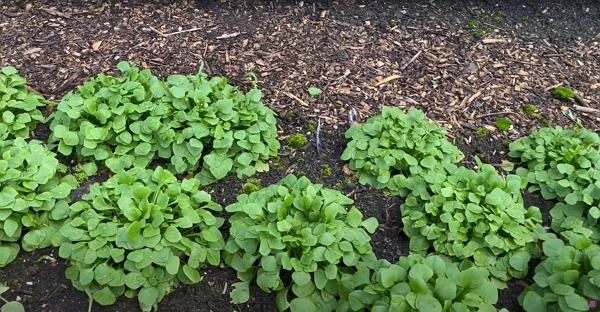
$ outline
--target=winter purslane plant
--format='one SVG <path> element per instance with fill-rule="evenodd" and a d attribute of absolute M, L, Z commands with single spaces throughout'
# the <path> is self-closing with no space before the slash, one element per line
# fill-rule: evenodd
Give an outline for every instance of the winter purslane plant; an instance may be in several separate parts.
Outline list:
<path fill-rule="evenodd" d="M 411 109 L 405 114 L 400 108 L 383 107 L 382 114 L 371 118 L 364 125 L 351 127 L 345 134 L 346 138 L 352 138 L 341 157 L 342 160 L 349 160 L 349 168 L 355 170 L 360 183 L 370 185 L 378 189 L 384 188 L 395 195 L 407 196 L 411 192 L 415 195 L 428 198 L 427 183 L 441 183 L 445 178 L 449 167 L 451 168 L 463 158 L 463 154 L 453 144 L 449 142 L 445 134 L 445 129 L 425 120 L 425 115 L 421 110 Z"/>
<path fill-rule="evenodd" d="M 58 162 L 54 153 L 48 151 L 40 141 L 34 140 L 27 142 L 22 138 L 17 138 L 13 140 L 0 141 L 0 267 L 4 266 L 15 259 L 20 249 L 17 242 L 21 241 L 22 248 L 27 251 L 50 246 L 53 237 L 69 212 L 70 192 L 79 185 L 73 176 L 67 175 L 63 177 L 66 167 Z"/>
<path fill-rule="evenodd" d="M 472 261 L 478 266 L 487 268 L 494 277 L 504 281 L 512 277 L 521 278 L 526 275 L 531 252 L 535 253 L 538 235 L 545 232 L 541 224 L 542 215 L 537 207 L 524 208 L 521 193 L 525 179 L 515 175 L 509 175 L 505 179 L 497 173 L 493 166 L 478 162 L 480 169 L 476 171 L 461 167 L 442 183 L 430 185 L 432 196 L 427 202 L 411 195 L 401 207 L 405 232 L 410 239 L 410 250 L 425 254 L 431 246 L 438 253 Z"/>
<path fill-rule="evenodd" d="M 17 75 L 17 71 L 13 66 L 8 66 L 0 69 L 0 139 L 29 138 L 30 132 L 36 128 L 38 122 L 43 121 L 43 116 L 38 107 L 47 105 L 43 97 L 28 91 L 26 85 L 26 80 Z"/>
<path fill-rule="evenodd" d="M 235 213 L 230 217 L 230 236 L 222 256 L 226 263 L 237 271 L 242 282 L 235 283 L 231 296 L 233 303 L 243 303 L 249 299 L 249 283 L 256 278 L 257 285 L 266 292 L 277 291 L 277 306 L 280 312 L 289 308 L 293 311 L 332 311 L 337 304 L 338 282 L 342 275 L 353 273 L 353 267 L 360 262 L 370 265 L 376 261 L 367 232 L 373 233 L 378 225 L 375 218 L 364 220 L 361 212 L 353 206 L 346 210 L 345 206 L 352 205 L 353 201 L 336 190 L 327 189 L 318 184 L 313 184 L 305 177 L 297 178 L 293 175 L 289 175 L 276 184 L 252 193 L 239 195 L 238 202 L 226 207 L 226 211 Z M 284 283 L 285 277 L 291 275 L 291 282 Z"/>
<path fill-rule="evenodd" d="M 50 145 L 56 146 L 61 154 L 68 155 L 74 154 L 81 158 L 104 162 L 114 173 L 133 166 L 146 168 L 153 159 L 166 159 L 170 161 L 169 170 L 174 173 L 194 173 L 200 166 L 201 172 L 195 176 L 205 185 L 223 178 L 234 169 L 239 177 L 270 169 L 265 161 L 271 156 L 275 156 L 280 146 L 277 137 L 275 114 L 261 102 L 261 93 L 256 87 L 245 94 L 227 83 L 225 78 L 217 77 L 207 80 L 207 75 L 201 72 L 194 76 L 172 75 L 162 82 L 147 70 L 140 71 L 124 61 L 117 65 L 123 76 L 113 77 L 101 74 L 62 99 L 52 117 Z"/>
<path fill-rule="evenodd" d="M 194 178 L 178 182 L 174 175 L 160 166 L 155 171 L 136 168 L 120 172 L 104 183 L 91 185 L 90 193 L 83 196 L 83 201 L 75 203 L 70 207 L 70 215 L 60 230 L 61 237 L 54 245 L 60 245 L 59 255 L 70 261 L 71 265 L 66 271 L 66 275 L 77 289 L 87 292 L 90 296 L 90 308 L 93 300 L 103 305 L 113 304 L 118 296 L 124 295 L 130 298 L 137 297 L 142 311 L 149 311 L 180 283 L 193 284 L 202 280 L 197 269 L 207 264 L 218 265 L 220 261 L 220 252 L 226 245 L 219 229 L 225 220 L 214 216 L 212 212 L 221 212 L 221 206 L 213 202 L 209 194 L 199 190 L 200 181 Z"/>

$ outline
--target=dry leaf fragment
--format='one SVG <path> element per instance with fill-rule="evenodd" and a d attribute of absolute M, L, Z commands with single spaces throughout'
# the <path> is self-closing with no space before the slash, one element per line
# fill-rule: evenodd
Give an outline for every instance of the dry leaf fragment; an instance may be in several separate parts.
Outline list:
<path fill-rule="evenodd" d="M 102 43 L 102 40 L 98 41 L 92 44 L 92 47 L 93 51 L 98 51 Z"/>
<path fill-rule="evenodd" d="M 392 81 L 395 80 L 403 78 L 402 76 L 398 75 L 392 75 L 377 82 L 375 85 L 376 86 L 382 85 Z"/>
<path fill-rule="evenodd" d="M 345 164 L 342 169 L 343 169 L 344 174 L 351 176 L 355 174 L 355 172 L 350 169 L 349 170 L 348 164 Z"/>
<path fill-rule="evenodd" d="M 27 50 L 22 54 L 26 55 L 39 52 L 43 50 L 40 48 L 32 48 Z"/>
<path fill-rule="evenodd" d="M 51 15 L 67 18 L 71 18 L 71 14 L 69 13 L 61 12 L 55 9 L 51 8 L 50 9 L 42 8 L 45 12 Z"/>
<path fill-rule="evenodd" d="M 248 39 L 244 39 L 242 42 L 242 46 L 245 47 L 246 47 L 248 43 Z"/>

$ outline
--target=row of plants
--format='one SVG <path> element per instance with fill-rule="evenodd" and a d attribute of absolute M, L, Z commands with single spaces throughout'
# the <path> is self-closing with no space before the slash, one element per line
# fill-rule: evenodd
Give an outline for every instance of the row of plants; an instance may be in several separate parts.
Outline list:
<path fill-rule="evenodd" d="M 406 201 L 401 207 L 404 234 L 409 237 L 411 253 L 425 255 L 431 252 L 449 257 L 463 266 L 472 266 L 487 269 L 496 285 L 503 288 L 510 278 L 523 278 L 528 274 L 529 259 L 541 257 L 542 261 L 536 268 L 534 278 L 535 284 L 525 290 L 518 300 L 526 311 L 586 311 L 595 307 L 595 300 L 600 300 L 600 283 L 596 282 L 598 263 L 595 258 L 598 253 L 600 234 L 597 220 L 600 216 L 600 139 L 596 133 L 586 129 L 543 128 L 510 144 L 508 154 L 515 162 L 504 162 L 503 169 L 515 172 L 503 178 L 492 165 L 483 164 L 477 159 L 477 170 L 455 166 L 460 159 L 440 129 L 425 121 L 420 112 L 410 111 L 406 114 L 395 108 L 384 108 L 382 115 L 368 120 L 363 127 L 354 127 L 346 132 L 346 137 L 352 139 L 342 157 L 357 174 L 360 182 L 396 194 L 405 195 Z M 550 210 L 552 234 L 541 226 L 542 216 L 538 207 L 524 207 L 521 193 L 526 189 L 534 195 L 538 191 L 545 200 L 554 200 L 557 204 Z"/>
<path fill-rule="evenodd" d="M 52 119 L 49 147 L 62 155 L 107 166 L 115 175 L 103 184 L 94 184 L 81 201 L 70 204 L 69 195 L 78 183 L 57 160 L 54 153 L 35 140 L 27 142 L 23 132 L 5 135 L 1 146 L 0 175 L 0 267 L 12 261 L 18 252 L 18 240 L 25 251 L 52 245 L 60 247 L 59 255 L 71 262 L 66 275 L 77 289 L 87 292 L 92 301 L 109 306 L 120 296 L 137 297 L 142 311 L 149 311 L 180 284 L 193 284 L 202 280 L 197 270 L 207 265 L 218 265 L 222 260 L 238 272 L 239 279 L 230 295 L 234 304 L 249 301 L 249 284 L 254 281 L 266 292 L 277 291 L 277 308 L 282 311 L 391 311 L 495 311 L 498 290 L 510 279 L 526 276 L 530 258 L 543 256 L 544 271 L 520 299 L 526 310 L 560 307 L 577 311 L 595 289 L 593 256 L 596 249 L 600 177 L 598 171 L 598 136 L 587 130 L 544 129 L 510 145 L 511 154 L 523 168 L 504 178 L 490 165 L 479 163 L 476 171 L 458 166 L 463 154 L 446 139 L 445 129 L 425 120 L 423 111 L 384 107 L 382 114 L 345 132 L 350 141 L 342 156 L 361 182 L 407 199 L 401 208 L 405 235 L 409 236 L 412 254 L 393 263 L 375 258 L 369 238 L 379 225 L 373 217 L 366 220 L 350 198 L 303 177 L 287 176 L 277 184 L 237 197 L 237 202 L 224 209 L 232 214 L 228 236 L 220 232 L 225 220 L 219 216 L 222 209 L 201 186 L 215 182 L 234 170 L 240 177 L 268 169 L 267 160 L 279 151 L 274 113 L 260 102 L 261 93 L 256 87 L 244 94 L 219 77 L 173 75 L 163 81 L 124 62 L 118 64 L 122 77 L 99 76 L 62 98 Z M 541 225 L 541 212 L 535 207 L 524 208 L 521 193 L 528 185 L 562 201 L 552 210 L 553 230 L 562 236 L 549 235 Z M 4 68 L 0 81 L 17 81 L 9 97 L 0 90 L 3 101 L 13 101 L 8 111 L 27 114 L 21 105 L 29 96 L 14 70 Z M 162 159 L 170 164 L 149 169 L 151 162 Z M 553 286 L 560 278 L 561 283 L 572 288 Z M 28 124 L 27 136 L 36 125 Z M 47 155 L 39 161 L 31 155 Z M 554 268 L 556 260 L 566 265 Z M 189 175 L 179 180 L 180 172 Z"/>

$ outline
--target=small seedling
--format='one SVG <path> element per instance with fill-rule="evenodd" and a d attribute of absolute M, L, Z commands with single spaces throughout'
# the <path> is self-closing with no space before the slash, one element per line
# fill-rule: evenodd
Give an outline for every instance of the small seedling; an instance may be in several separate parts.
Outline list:
<path fill-rule="evenodd" d="M 560 87 L 555 88 L 552 93 L 553 95 L 554 96 L 559 99 L 564 100 L 571 98 L 574 98 L 574 92 L 568 88 L 560 86 Z"/>
<path fill-rule="evenodd" d="M 509 130 L 512 124 L 511 121 L 505 118 L 499 118 L 496 123 L 496 128 L 501 131 L 505 132 Z"/>
<path fill-rule="evenodd" d="M 296 116 L 296 114 L 292 111 L 291 111 L 287 113 L 287 116 L 291 118 L 297 117 Z"/>
<path fill-rule="evenodd" d="M 470 27 L 474 27 L 477 26 L 478 22 L 477 24 L 477 21 L 472 20 L 470 21 L 466 24 Z"/>
<path fill-rule="evenodd" d="M 308 124 L 307 129 L 308 131 L 312 133 L 316 132 L 315 126 L 313 121 L 312 121 Z"/>
<path fill-rule="evenodd" d="M 489 33 L 493 33 L 494 31 L 494 29 L 492 28 L 486 28 L 485 32 L 489 34 Z"/>
<path fill-rule="evenodd" d="M 493 19 L 493 21 L 498 22 L 500 22 L 502 20 L 500 16 L 494 16 Z"/>
<path fill-rule="evenodd" d="M 286 141 L 288 144 L 289 145 L 294 148 L 301 148 L 307 143 L 307 139 L 305 135 L 303 134 L 296 134 L 287 138 Z"/>
<path fill-rule="evenodd" d="M 531 116 L 530 117 L 534 115 L 536 108 L 536 106 L 531 104 L 527 104 L 523 106 L 523 110 L 527 116 Z"/>
<path fill-rule="evenodd" d="M 529 21 L 529 17 L 528 16 L 524 16 L 523 15 L 522 20 L 525 22 Z"/>
<path fill-rule="evenodd" d="M 242 186 L 241 193 L 245 194 L 249 194 L 260 190 L 262 188 L 260 180 L 256 179 L 250 179 Z"/>
<path fill-rule="evenodd" d="M 317 96 L 321 94 L 322 92 L 319 88 L 311 87 L 308 90 L 309 94 L 314 97 L 315 96 Z"/>
<path fill-rule="evenodd" d="M 331 167 L 329 165 L 325 164 L 324 164 L 320 167 L 322 167 L 322 174 L 326 176 L 331 176 L 332 172 Z"/>
<path fill-rule="evenodd" d="M 481 127 L 482 128 L 478 128 L 477 133 L 478 134 L 482 136 L 489 134 L 489 130 L 485 128 Z"/>
<path fill-rule="evenodd" d="M 475 37 L 481 37 L 485 34 L 484 31 L 483 31 L 479 29 L 476 29 L 472 31 L 472 35 Z"/>

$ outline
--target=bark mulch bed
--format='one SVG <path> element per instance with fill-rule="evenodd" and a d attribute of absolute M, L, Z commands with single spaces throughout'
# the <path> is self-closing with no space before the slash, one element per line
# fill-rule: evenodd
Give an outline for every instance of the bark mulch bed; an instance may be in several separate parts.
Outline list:
<path fill-rule="evenodd" d="M 281 138 L 298 133 L 307 133 L 311 141 L 304 149 L 281 157 L 281 168 L 257 176 L 264 185 L 274 183 L 290 172 L 303 172 L 312 180 L 328 187 L 340 187 L 353 198 L 366 217 L 376 216 L 382 225 L 372 238 L 376 256 L 393 261 L 408 253 L 408 240 L 400 232 L 400 199 L 387 197 L 351 181 L 347 183 L 340 156 L 346 143 L 342 133 L 348 128 L 348 113 L 354 107 L 362 120 L 378 114 L 383 105 L 422 109 L 429 118 L 450 129 L 449 135 L 465 154 L 464 164 L 472 167 L 474 155 L 486 162 L 499 165 L 505 158 L 506 148 L 503 143 L 524 136 L 541 127 L 558 125 L 573 127 L 579 122 L 588 129 L 600 130 L 600 47 L 600 3 L 596 1 L 503 1 L 500 5 L 490 1 L 332 1 L 330 8 L 326 2 L 262 1 L 30 1 L 5 0 L 0 3 L 0 66 L 15 66 L 34 91 L 54 102 L 97 73 L 115 74 L 118 61 L 126 60 L 145 68 L 162 78 L 172 74 L 195 74 L 203 63 L 207 74 L 228 77 L 230 83 L 247 88 L 252 81 L 243 77 L 249 71 L 256 73 L 265 103 L 280 115 Z M 88 303 L 87 295 L 74 289 L 63 273 L 67 266 L 53 248 L 20 255 L 14 263 L 0 270 L 0 280 L 10 285 L 9 299 L 20 298 L 28 311 L 86 311 Z M 161 301 L 160 308 L 169 311 L 275 311 L 275 296 L 253 287 L 250 302 L 240 306 L 229 304 L 228 293 L 236 279 L 234 270 L 223 267 L 203 270 L 204 283 L 181 287 Z M 232 177 L 213 186 L 214 196 L 223 206 L 232 203 L 244 182 Z M 530 279 L 510 282 L 509 288 L 501 292 L 498 306 L 521 312 L 516 298 Z M 137 311 L 137 301 L 120 298 L 114 306 L 104 307 L 94 304 L 94 311 Z M 563 84 L 577 93 L 576 101 L 558 101 L 551 96 L 551 89 Z M 308 131 L 321 119 L 324 150 L 317 154 L 314 133 Z M 499 117 L 507 118 L 514 124 L 508 132 L 499 132 L 494 125 Z M 552 204 L 526 194 L 526 202 L 548 211 Z M 44 141 L 48 136 L 48 126 L 39 126 L 34 138 Z M 324 93 L 314 98 L 306 91 L 310 87 L 320 88 Z M 324 175 L 322 165 L 331 166 L 332 176 Z M 489 135 L 476 134 L 481 127 L 489 130 Z M 528 104 L 535 106 L 533 112 L 526 109 Z"/>

